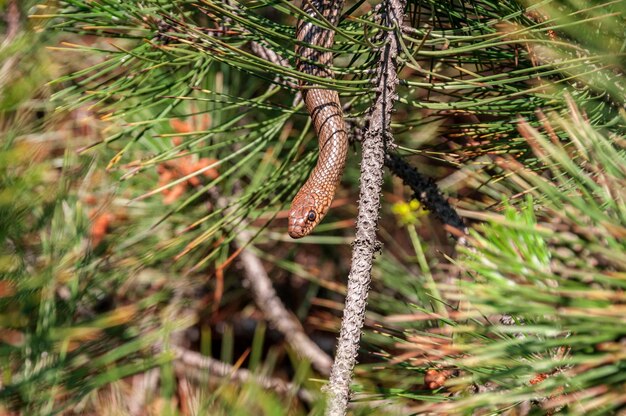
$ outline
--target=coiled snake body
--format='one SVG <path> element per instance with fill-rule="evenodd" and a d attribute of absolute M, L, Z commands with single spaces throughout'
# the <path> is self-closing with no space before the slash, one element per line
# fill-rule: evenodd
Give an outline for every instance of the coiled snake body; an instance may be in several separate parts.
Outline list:
<path fill-rule="evenodd" d="M 327 213 L 344 169 L 348 145 L 347 133 L 338 93 L 332 90 L 317 88 L 309 83 L 303 83 L 302 93 L 306 106 L 314 125 L 319 145 L 319 155 L 317 163 L 310 175 L 293 200 L 289 215 L 289 235 L 293 238 L 300 238 L 308 235 Z M 309 45 L 323 49 L 331 49 L 334 42 L 334 31 L 321 27 L 309 22 L 299 21 L 297 28 L 297 39 L 304 44 L 296 46 L 296 68 L 302 72 L 324 78 L 332 78 L 332 52 L 315 49 Z M 338 13 L 341 8 L 330 4 L 333 0 L 304 0 L 303 11 L 318 20 L 320 15 L 334 26 L 338 23 Z"/>

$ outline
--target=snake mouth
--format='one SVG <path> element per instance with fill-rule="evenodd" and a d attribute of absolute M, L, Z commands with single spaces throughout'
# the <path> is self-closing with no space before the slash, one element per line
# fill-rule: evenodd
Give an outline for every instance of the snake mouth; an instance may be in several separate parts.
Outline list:
<path fill-rule="evenodd" d="M 290 237 L 294 239 L 298 239 L 304 237 L 305 234 L 303 233 L 301 229 L 297 229 L 299 230 L 289 230 L 288 233 Z"/>
<path fill-rule="evenodd" d="M 289 224 L 288 231 L 289 236 L 294 239 L 298 239 L 303 237 L 307 234 L 306 230 L 301 223 L 303 221 L 300 219 L 294 218 L 290 218 Z"/>

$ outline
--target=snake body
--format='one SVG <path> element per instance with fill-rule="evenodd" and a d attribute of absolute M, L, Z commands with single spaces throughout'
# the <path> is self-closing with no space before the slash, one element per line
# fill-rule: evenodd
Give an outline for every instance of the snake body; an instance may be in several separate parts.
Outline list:
<path fill-rule="evenodd" d="M 300 189 L 292 202 L 289 217 L 289 235 L 293 238 L 305 237 L 324 217 L 328 211 L 344 169 L 348 145 L 347 133 L 338 93 L 330 89 L 315 88 L 314 84 L 302 83 L 302 94 L 318 138 L 319 148 L 319 155 L 317 163 L 304 185 Z M 297 40 L 303 43 L 296 46 L 296 68 L 302 72 L 319 77 L 334 78 L 330 67 L 332 63 L 332 52 L 313 48 L 331 49 L 334 42 L 334 31 L 300 20 L 297 27 Z M 334 26 L 338 23 L 340 7 L 331 0 L 304 0 L 302 10 L 309 15 L 318 19 L 320 15 Z"/>

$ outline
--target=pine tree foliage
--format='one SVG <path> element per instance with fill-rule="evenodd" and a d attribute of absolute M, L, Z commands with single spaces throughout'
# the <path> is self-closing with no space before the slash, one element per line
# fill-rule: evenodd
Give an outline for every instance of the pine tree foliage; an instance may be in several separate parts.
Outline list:
<path fill-rule="evenodd" d="M 505 186 L 511 192 L 498 213 L 477 213 L 485 222 L 471 233 L 470 242 L 457 261 L 461 282 L 450 285 L 443 282 L 437 286 L 443 295 L 437 301 L 447 301 L 453 308 L 442 316 L 426 308 L 413 307 L 413 312 L 389 317 L 389 322 L 432 322 L 420 330 L 406 329 L 403 336 L 393 335 L 396 354 L 385 353 L 394 370 L 413 375 L 412 386 L 390 394 L 435 403 L 416 406 L 415 412 L 432 411 L 453 414 L 480 412 L 499 413 L 510 411 L 544 413 L 562 411 L 566 414 L 610 414 L 623 410 L 622 393 L 625 384 L 624 329 L 625 225 L 624 185 L 626 180 L 624 137 L 593 128 L 575 105 L 570 102 L 570 116 L 565 118 L 552 114 L 546 117 L 541 128 L 536 130 L 523 120 L 518 127 L 539 160 L 540 168 L 528 169 L 510 157 L 503 157 L 499 164 L 506 173 Z M 441 382 L 432 386 L 439 394 L 428 395 L 428 372 L 441 375 Z M 418 373 L 423 375 L 424 384 L 420 383 Z"/>
<path fill-rule="evenodd" d="M 424 220 L 428 214 L 408 201 L 384 210 L 380 234 L 385 248 L 376 265 L 361 366 L 357 370 L 354 414 L 415 413 L 607 413 L 623 411 L 624 371 L 623 287 L 626 232 L 624 125 L 624 24 L 626 7 L 622 1 L 573 1 L 409 0 L 403 29 L 380 25 L 381 8 L 362 1 L 350 2 L 338 28 L 334 52 L 335 81 L 320 79 L 294 70 L 295 19 L 308 19 L 292 1 L 141 0 L 63 0 L 29 3 L 32 22 L 46 22 L 47 31 L 28 26 L 27 36 L 0 51 L 3 60 L 57 36 L 62 40 L 44 55 L 72 69 L 49 85 L 56 110 L 36 106 L 48 99 L 48 91 L 2 93 L 2 135 L 10 138 L 0 154 L 1 216 L 0 344 L 3 373 L 0 395 L 4 408 L 34 414 L 97 412 L 105 407 L 132 414 L 138 392 L 130 377 L 158 380 L 147 393 L 161 401 L 162 412 L 212 414 L 320 414 L 322 405 L 317 396 L 305 406 L 295 396 L 275 394 L 253 382 L 230 382 L 204 375 L 190 388 L 191 373 L 176 367 L 172 341 L 185 336 L 206 356 L 270 377 L 287 360 L 294 388 L 316 393 L 320 385 L 306 363 L 269 344 L 264 325 L 256 325 L 248 352 L 237 350 L 233 326 L 226 323 L 219 334 L 197 324 L 240 311 L 247 318 L 252 316 L 239 272 L 227 269 L 235 259 L 231 243 L 244 227 L 255 234 L 254 252 L 279 279 L 296 279 L 307 284 L 306 303 L 292 306 L 295 314 L 319 331 L 336 331 L 350 232 L 356 168 L 350 162 L 338 198 L 344 201 L 305 243 L 286 244 L 284 224 L 277 220 L 315 161 L 317 144 L 297 91 L 302 80 L 339 90 L 354 138 L 359 138 L 363 117 L 375 93 L 371 88 L 383 31 L 395 31 L 401 40 L 400 79 L 393 131 L 398 150 L 435 177 L 457 171 L 440 182 L 442 189 L 455 197 L 464 217 L 480 222 L 450 266 L 440 253 L 456 256 L 439 225 Z M 81 155 L 53 153 L 43 165 L 32 163 L 28 137 L 44 132 L 81 141 Z M 113 212 L 119 225 L 96 242 L 88 221 L 87 192 L 106 202 L 95 215 Z M 88 111 L 98 139 L 81 137 L 65 121 L 77 111 Z M 334 260 L 308 267 L 311 256 L 327 256 Z M 396 203 L 399 191 L 391 185 L 385 191 Z M 329 310 L 312 313 L 314 302 Z M 31 85 L 52 74 L 39 74 Z M 11 98 L 27 94 L 25 102 Z M 43 110 L 46 122 L 36 121 Z"/>
<path fill-rule="evenodd" d="M 144 198 L 169 189 L 216 167 L 221 174 L 187 195 L 166 213 L 189 213 L 209 190 L 220 186 L 222 195 L 239 194 L 233 201 L 202 216 L 196 211 L 187 222 L 190 230 L 164 246 L 184 253 L 214 241 L 230 242 L 235 232 L 224 235 L 220 230 L 235 230 L 288 203 L 314 162 L 314 151 L 302 153 L 303 145 L 315 147 L 295 90 L 299 81 L 312 81 L 339 91 L 356 129 L 374 93 L 370 88 L 376 64 L 376 52 L 380 31 L 396 29 L 378 25 L 376 10 L 361 2 L 353 3 L 340 22 L 334 47 L 337 79 L 332 82 L 294 71 L 294 19 L 306 18 L 291 1 L 270 2 L 154 1 L 116 3 L 85 1 L 61 2 L 61 8 L 49 11 L 53 27 L 67 32 L 100 36 L 109 40 L 106 46 L 68 45 L 79 54 L 102 54 L 106 59 L 59 81 L 74 84 L 59 96 L 69 106 L 93 102 L 106 120 L 122 126 L 103 141 L 117 152 L 108 165 L 123 181 L 185 155 L 212 156 L 214 163 L 136 197 Z M 511 121 L 520 114 L 532 118 L 536 108 L 563 108 L 563 94 L 568 91 L 586 108 L 595 124 L 618 123 L 617 110 L 607 98 L 623 93 L 621 77 L 605 67 L 607 56 L 620 49 L 620 43 L 601 43 L 601 37 L 619 38 L 620 4 L 606 3 L 580 10 L 551 1 L 526 8 L 514 2 L 409 2 L 406 28 L 402 32 L 402 82 L 398 98 L 396 140 L 403 152 L 423 154 L 456 166 L 486 154 L 525 152 Z M 171 131 L 167 121 L 206 113 L 211 122 L 183 133 Z M 563 38 L 549 38 L 563 27 L 566 36 L 582 27 L 586 40 L 596 48 L 590 52 Z M 282 58 L 274 63 L 252 52 L 257 45 Z M 128 152 L 135 147 L 144 150 L 150 155 L 134 161 Z M 183 138 L 175 146 L 167 139 L 175 135 Z M 193 261 L 216 257 L 218 250 Z"/>

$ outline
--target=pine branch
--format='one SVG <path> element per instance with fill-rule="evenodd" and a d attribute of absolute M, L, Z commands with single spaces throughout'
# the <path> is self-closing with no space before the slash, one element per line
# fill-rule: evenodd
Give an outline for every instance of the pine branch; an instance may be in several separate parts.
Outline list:
<path fill-rule="evenodd" d="M 419 201 L 443 223 L 452 227 L 458 230 L 459 234 L 467 234 L 467 228 L 459 215 L 444 197 L 436 182 L 424 176 L 400 156 L 392 151 L 388 151 L 385 157 L 385 164 L 390 170 L 395 175 L 402 179 L 403 183 L 411 188 L 414 194 L 413 197 Z M 288 60 L 275 51 L 264 46 L 257 42 L 251 42 L 251 49 L 256 55 L 273 63 L 288 68 L 290 67 Z M 362 141 L 362 137 L 358 137 L 358 141 Z"/>
<path fill-rule="evenodd" d="M 382 248 L 376 236 L 379 215 L 385 151 L 392 139 L 390 129 L 391 115 L 396 94 L 395 89 L 398 82 L 397 71 L 398 67 L 397 58 L 400 49 L 395 31 L 388 31 L 385 35 L 385 44 L 381 51 L 379 71 L 377 75 L 376 98 L 368 114 L 368 128 L 363 139 L 360 184 L 359 210 L 356 227 L 356 237 L 353 244 L 352 261 L 339 340 L 329 383 L 326 389 L 328 399 L 327 416 L 345 416 L 350 396 L 350 384 L 358 352 L 363 325 L 371 277 L 372 264 L 375 253 Z M 402 26 L 405 3 L 401 0 L 391 0 L 384 3 L 383 22 L 386 26 L 398 28 Z"/>

